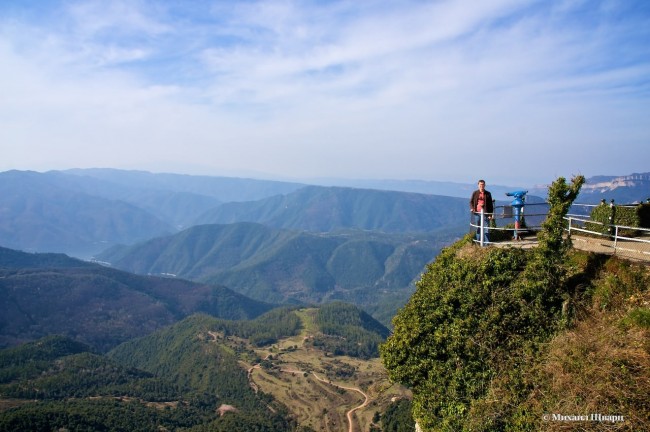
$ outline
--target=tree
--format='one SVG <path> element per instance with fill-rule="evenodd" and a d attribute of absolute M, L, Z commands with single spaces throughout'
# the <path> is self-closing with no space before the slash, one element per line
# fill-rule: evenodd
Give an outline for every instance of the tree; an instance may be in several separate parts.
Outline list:
<path fill-rule="evenodd" d="M 581 175 L 573 178 L 568 185 L 564 177 L 560 177 L 549 187 L 547 200 L 549 205 L 548 215 L 542 225 L 542 229 L 538 234 L 538 247 L 534 249 L 532 258 L 529 262 L 523 275 L 521 289 L 528 291 L 529 297 L 536 297 L 543 301 L 542 307 L 551 307 L 559 299 L 566 296 L 562 288 L 562 283 L 566 273 L 564 264 L 567 252 L 571 246 L 571 241 L 569 237 L 565 236 L 566 216 L 572 204 L 578 195 L 586 179 Z"/>
<path fill-rule="evenodd" d="M 549 215 L 539 236 L 539 246 L 532 251 L 515 248 L 473 248 L 469 236 L 441 252 L 417 284 L 417 290 L 393 320 L 394 332 L 380 348 L 382 360 L 391 378 L 413 389 L 413 413 L 423 430 L 442 431 L 469 430 L 483 431 L 502 430 L 517 422 L 519 430 L 534 430 L 533 420 L 518 409 L 531 390 L 525 376 L 537 351 L 561 326 L 561 308 L 564 285 L 564 259 L 570 243 L 564 236 L 564 217 L 584 182 L 584 177 L 578 176 L 568 185 L 563 177 L 556 180 L 549 189 Z"/>

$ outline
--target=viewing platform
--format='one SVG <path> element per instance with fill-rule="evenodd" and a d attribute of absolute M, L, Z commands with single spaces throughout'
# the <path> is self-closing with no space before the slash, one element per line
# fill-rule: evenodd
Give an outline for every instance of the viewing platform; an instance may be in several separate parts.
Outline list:
<path fill-rule="evenodd" d="M 563 218 L 567 221 L 565 229 L 567 235 L 571 237 L 574 248 L 591 252 L 609 254 L 636 261 L 645 262 L 650 262 L 650 229 L 612 224 L 605 224 L 590 219 L 590 211 L 596 205 L 574 204 L 571 209 L 572 213 Z M 527 213 L 520 229 L 515 230 L 513 213 L 509 206 L 495 206 L 495 212 L 491 215 L 474 213 L 471 217 L 470 226 L 471 232 L 475 232 L 474 242 L 482 246 L 532 248 L 538 245 L 537 235 L 547 215 L 548 209 L 548 203 L 526 204 Z"/>

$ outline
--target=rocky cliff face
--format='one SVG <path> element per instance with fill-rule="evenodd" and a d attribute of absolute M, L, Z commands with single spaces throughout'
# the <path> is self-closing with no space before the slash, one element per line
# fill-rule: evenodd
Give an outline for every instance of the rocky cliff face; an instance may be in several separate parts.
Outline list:
<path fill-rule="evenodd" d="M 577 200 L 578 203 L 595 204 L 604 199 L 608 202 L 613 199 L 617 204 L 630 204 L 644 202 L 650 198 L 650 172 L 618 176 L 595 176 L 588 178 L 582 188 L 579 196 Z M 530 189 L 529 194 L 545 197 L 547 186 L 543 185 L 538 185 Z"/>
<path fill-rule="evenodd" d="M 588 180 L 581 190 L 584 192 L 599 193 L 603 193 L 620 188 L 646 188 L 650 189 L 650 173 L 636 173 L 631 175 L 608 178 L 602 178 L 595 177 Z"/>

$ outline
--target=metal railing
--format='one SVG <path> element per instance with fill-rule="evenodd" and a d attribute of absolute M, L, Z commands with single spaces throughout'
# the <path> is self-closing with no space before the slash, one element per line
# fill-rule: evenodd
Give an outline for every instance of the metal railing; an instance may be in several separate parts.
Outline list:
<path fill-rule="evenodd" d="M 565 218 L 567 225 L 565 229 L 568 235 L 575 241 L 582 242 L 578 247 L 598 252 L 607 253 L 646 260 L 650 260 L 650 229 L 612 224 L 605 224 L 590 219 L 591 210 L 599 205 L 593 204 L 574 204 Z M 514 240 L 519 237 L 524 237 L 523 243 L 536 243 L 536 235 L 547 215 L 548 203 L 533 203 L 524 205 L 529 212 L 521 215 L 526 222 L 521 228 L 517 229 L 509 225 L 515 221 L 511 206 L 495 206 L 495 213 L 471 212 L 470 229 L 476 233 L 473 241 L 483 246 L 494 244 L 505 245 L 522 245 L 522 240 Z M 535 235 L 533 239 L 527 239 L 531 234 Z M 529 213 L 531 206 L 534 212 Z"/>
<path fill-rule="evenodd" d="M 531 234 L 536 234 L 541 229 L 541 225 L 547 216 L 548 204 L 544 202 L 526 204 L 520 215 L 522 223 L 520 229 L 510 225 L 515 223 L 515 213 L 512 206 L 506 205 L 494 206 L 494 213 L 479 212 L 471 212 L 470 221 L 470 225 L 471 229 L 476 231 L 476 235 L 473 241 L 483 246 L 495 243 L 502 245 L 513 244 L 521 244 L 522 238 L 524 239 Z M 498 240 L 490 239 L 498 236 Z M 524 213 L 525 208 L 529 211 Z M 510 237 L 511 241 L 507 240 Z"/>
<path fill-rule="evenodd" d="M 569 236 L 576 232 L 584 234 L 586 238 L 581 238 L 571 237 L 575 240 L 581 241 L 589 244 L 589 248 L 597 251 L 635 258 L 646 259 L 650 259 L 650 229 L 646 228 L 634 227 L 612 224 L 604 224 L 584 217 L 578 216 L 572 214 L 565 217 L 568 223 L 567 230 Z M 589 228 L 599 226 L 608 228 L 605 230 L 601 229 L 599 230 Z"/>

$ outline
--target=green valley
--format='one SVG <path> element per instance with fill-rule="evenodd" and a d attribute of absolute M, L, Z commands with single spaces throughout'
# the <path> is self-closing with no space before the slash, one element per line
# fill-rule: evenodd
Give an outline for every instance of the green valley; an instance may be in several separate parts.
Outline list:
<path fill-rule="evenodd" d="M 430 233 L 409 234 L 356 231 L 317 233 L 273 228 L 258 224 L 244 222 L 227 225 L 202 225 L 193 227 L 171 236 L 157 238 L 129 247 L 115 247 L 98 256 L 99 260 L 121 269 L 141 274 L 166 275 L 225 286 L 254 299 L 271 302 L 308 304 L 340 300 L 360 306 L 387 325 L 399 306 L 404 303 L 413 290 L 413 286 L 425 265 L 432 260 L 442 247 L 457 238 L 458 234 L 455 230 Z"/>
<path fill-rule="evenodd" d="M 0 352 L 0 430 L 68 427 L 75 430 L 125 429 L 131 423 L 130 430 L 151 430 L 153 425 L 169 430 L 216 431 L 252 430 L 278 431 L 289 430 L 348 430 L 350 420 L 355 428 L 379 427 L 380 414 L 410 395 L 407 390 L 390 382 L 377 356 L 376 345 L 387 333 L 387 329 L 364 313 L 350 305 L 337 303 L 318 308 L 279 308 L 250 321 L 227 321 L 204 315 L 194 315 L 142 338 L 126 342 L 104 355 L 94 353 L 91 348 L 63 337 L 49 337 Z M 357 344 L 375 347 L 368 359 L 335 354 L 336 345 L 320 346 L 313 341 L 329 337 L 355 340 Z M 268 334 L 274 335 L 271 339 L 261 340 Z M 346 317 L 342 322 L 334 317 Z"/>

